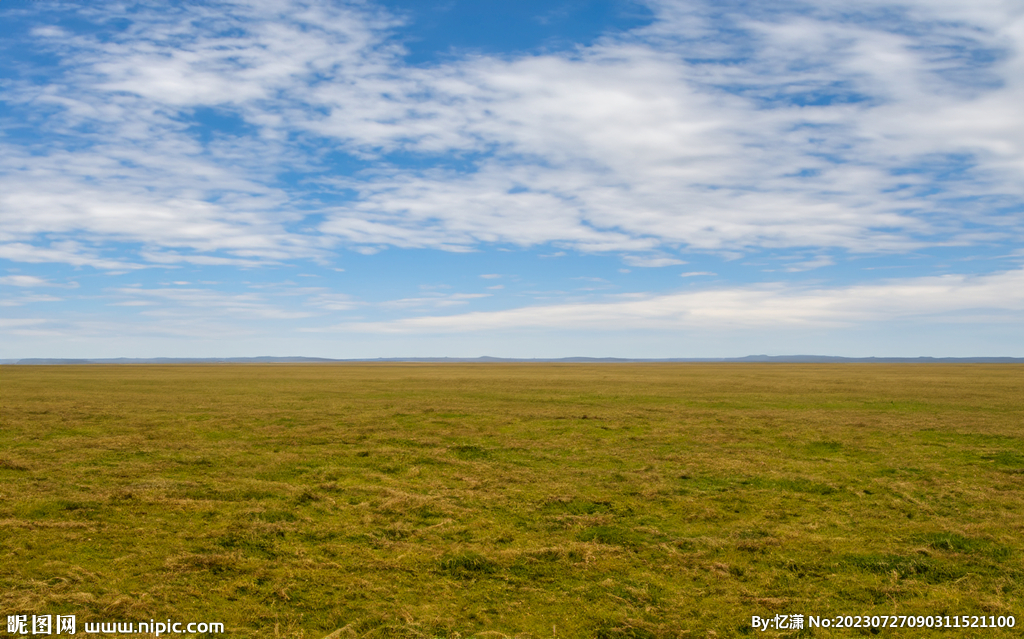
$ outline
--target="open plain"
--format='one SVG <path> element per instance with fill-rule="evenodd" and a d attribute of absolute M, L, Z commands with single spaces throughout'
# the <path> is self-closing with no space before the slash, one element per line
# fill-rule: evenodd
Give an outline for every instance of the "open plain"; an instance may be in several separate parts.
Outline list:
<path fill-rule="evenodd" d="M 773 636 L 1017 637 L 1024 624 L 1024 367 L 1013 365 L 800 365 L 758 364 L 455 365 L 350 364 L 253 366 L 7 366 L 0 368 L 0 605 L 8 615 L 75 614 L 80 631 L 86 621 L 222 621 L 229 637 L 560 637 L 635 638 Z M 905 615 L 1015 617 L 1016 628 L 753 630 L 751 619 L 776 616 Z"/>

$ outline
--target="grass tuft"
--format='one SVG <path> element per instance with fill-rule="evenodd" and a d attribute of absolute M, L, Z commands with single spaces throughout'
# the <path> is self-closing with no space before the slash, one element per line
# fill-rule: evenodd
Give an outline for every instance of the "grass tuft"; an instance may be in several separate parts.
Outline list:
<path fill-rule="evenodd" d="M 488 575 L 498 571 L 498 565 L 477 552 L 467 551 L 443 557 L 438 561 L 441 570 L 453 576 L 466 578 L 481 575 Z"/>

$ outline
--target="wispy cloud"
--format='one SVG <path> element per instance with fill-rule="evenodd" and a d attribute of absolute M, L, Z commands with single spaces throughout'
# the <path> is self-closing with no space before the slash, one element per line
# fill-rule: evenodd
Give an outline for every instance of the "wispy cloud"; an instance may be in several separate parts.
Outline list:
<path fill-rule="evenodd" d="M 492 294 L 478 293 L 463 293 L 443 294 L 438 293 L 430 295 L 412 298 L 406 298 L 382 302 L 377 305 L 383 308 L 394 309 L 425 308 L 437 308 L 464 305 L 473 300 L 488 297 Z"/>
<path fill-rule="evenodd" d="M 911 319 L 928 322 L 957 321 L 967 317 L 974 321 L 1002 322 L 1017 321 L 1024 310 L 1024 269 L 977 277 L 955 276 L 926 277 L 836 288 L 809 288 L 782 284 L 714 289 L 665 295 L 634 296 L 611 302 L 548 305 L 489 312 L 474 312 L 457 315 L 421 317 L 381 322 L 350 323 L 337 326 L 337 330 L 392 333 L 437 333 L 471 331 L 501 331 L 538 328 L 601 331 L 701 328 L 707 330 L 781 326 L 806 327 L 847 327 L 874 321 Z"/>
<path fill-rule="evenodd" d="M 567 53 L 458 59 L 428 67 L 407 67 L 389 36 L 397 21 L 367 4 L 283 3 L 215 3 L 139 9 L 130 28 L 100 36 L 37 28 L 32 44 L 62 58 L 65 71 L 44 84 L 13 82 L 7 101 L 50 115 L 50 136 L 33 151 L 4 140 L 1 207 L 8 260 L 65 260 L 108 268 L 85 243 L 57 251 L 42 238 L 81 236 L 93 243 L 134 242 L 144 248 L 138 259 L 152 263 L 223 264 L 324 257 L 341 245 L 370 251 L 387 246 L 462 251 L 487 243 L 556 244 L 587 252 L 623 252 L 633 264 L 669 264 L 678 249 L 726 251 L 813 246 L 863 252 L 902 251 L 924 246 L 1014 241 L 1023 231 L 1020 216 L 1006 213 L 1024 202 L 1024 125 L 1018 115 L 1024 95 L 1021 19 L 1008 4 L 992 2 L 967 10 L 952 3 L 867 3 L 857 17 L 835 4 L 777 5 L 733 14 L 704 3 L 651 1 L 658 18 L 652 26 Z M 325 158 L 331 148 L 343 150 L 369 170 L 337 173 Z M 205 112 L 221 118 L 220 132 L 205 140 L 191 126 Z M 737 36 L 712 46 L 704 36 L 725 21 Z M 443 168 L 450 154 L 472 154 L 462 169 Z M 107 9 L 92 5 L 81 17 L 104 21 Z M 299 172 L 312 180 L 301 184 L 286 176 Z M 310 212 L 324 220 L 302 226 Z M 405 164 L 394 152 L 421 158 Z"/>
<path fill-rule="evenodd" d="M 657 256 L 645 256 L 625 255 L 623 258 L 624 262 L 630 266 L 648 268 L 654 268 L 685 264 L 686 261 L 671 257 Z"/>
<path fill-rule="evenodd" d="M 43 263 L 52 262 L 69 264 L 75 266 L 89 266 L 97 269 L 114 270 L 131 270 L 145 268 L 143 264 L 102 256 L 94 247 L 84 246 L 78 242 L 69 240 L 50 243 L 48 246 L 38 246 L 21 242 L 16 242 L 0 245 L 0 258 L 15 262 L 30 263 Z"/>
<path fill-rule="evenodd" d="M 827 266 L 834 265 L 835 261 L 830 256 L 818 256 L 812 259 L 793 263 L 788 265 L 785 270 L 789 272 L 799 272 L 811 270 Z"/>
<path fill-rule="evenodd" d="M 8 330 L 13 329 L 19 329 L 37 326 L 47 323 L 47 318 L 0 318 L 0 329 L 4 329 Z"/>
<path fill-rule="evenodd" d="M 347 311 L 358 307 L 362 304 L 349 295 L 340 293 L 320 293 L 309 299 L 309 305 L 331 311 Z"/>
<path fill-rule="evenodd" d="M 197 308 L 210 315 L 232 315 L 268 319 L 295 319 L 310 317 L 310 313 L 290 310 L 270 304 L 260 296 L 255 294 L 231 294 L 209 289 L 183 288 L 158 288 L 156 289 L 128 287 L 111 291 L 123 298 L 122 303 L 153 306 L 155 310 L 142 311 L 149 316 L 166 316 L 182 314 L 182 309 L 187 309 L 185 315 L 194 316 Z"/>
<path fill-rule="evenodd" d="M 30 287 L 53 286 L 54 284 L 43 278 L 35 276 L 25 275 L 11 275 L 7 276 L 0 276 L 0 285 L 23 287 Z"/>
<path fill-rule="evenodd" d="M 16 297 L 10 297 L 0 298 L 0 306 L 5 306 L 9 307 L 18 306 L 41 302 L 60 302 L 64 299 L 50 295 L 36 294 L 34 295 L 23 295 Z"/>

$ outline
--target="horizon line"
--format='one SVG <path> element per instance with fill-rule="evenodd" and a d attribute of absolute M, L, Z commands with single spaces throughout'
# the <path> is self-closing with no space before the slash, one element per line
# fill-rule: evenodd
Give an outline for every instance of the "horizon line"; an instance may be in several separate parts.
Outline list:
<path fill-rule="evenodd" d="M 990 363 L 1024 364 L 1024 357 L 996 356 L 943 357 L 927 356 L 908 357 L 888 356 L 853 357 L 821 355 L 762 355 L 737 357 L 665 358 L 592 357 L 578 356 L 555 358 L 523 358 L 486 356 L 470 357 L 387 357 L 365 358 L 332 358 L 296 356 L 214 357 L 70 358 L 18 358 L 0 359 L 0 365 L 89 365 L 178 364 L 311 363 L 541 363 Z"/>

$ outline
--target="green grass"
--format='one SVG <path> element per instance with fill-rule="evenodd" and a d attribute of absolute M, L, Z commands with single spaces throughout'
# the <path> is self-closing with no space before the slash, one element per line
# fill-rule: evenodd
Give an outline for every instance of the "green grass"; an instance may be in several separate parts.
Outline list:
<path fill-rule="evenodd" d="M 869 629 L 822 629 L 793 633 L 750 629 L 752 615 L 1016 615 L 1017 630 L 880 630 L 881 636 L 1017 637 L 1024 617 L 1024 367 L 969 365 L 588 365 L 4 366 L 0 372 L 0 602 L 8 614 L 76 614 L 78 622 L 165 619 L 226 623 L 229 637 L 549 637 L 648 638 L 762 636 L 840 637 L 875 636 Z"/>

